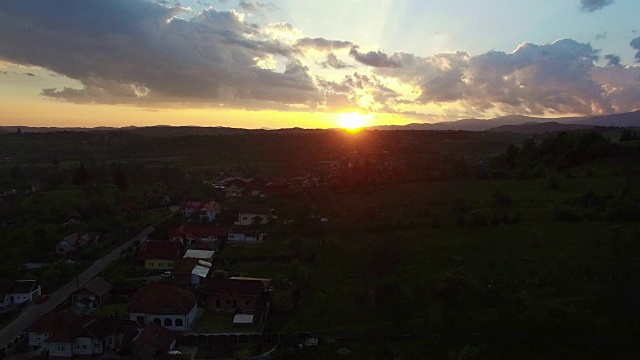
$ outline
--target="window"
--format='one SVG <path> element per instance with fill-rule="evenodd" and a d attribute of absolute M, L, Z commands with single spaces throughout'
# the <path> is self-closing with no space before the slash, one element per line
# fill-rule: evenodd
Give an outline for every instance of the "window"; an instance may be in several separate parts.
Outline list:
<path fill-rule="evenodd" d="M 180 326 L 180 327 L 184 326 L 183 320 L 179 318 L 175 320 L 175 326 Z"/>
<path fill-rule="evenodd" d="M 173 326 L 173 324 L 172 319 L 168 318 L 167 317 L 164 321 L 164 326 Z"/>
<path fill-rule="evenodd" d="M 80 345 L 79 347 L 79 344 L 75 344 L 75 348 L 78 349 L 79 349 Z"/>
<path fill-rule="evenodd" d="M 83 345 L 82 348 L 86 350 L 87 349 L 87 345 Z"/>
<path fill-rule="evenodd" d="M 145 319 L 144 321 L 144 316 L 137 316 L 137 322 L 141 325 L 145 325 L 144 323 Z"/>
<path fill-rule="evenodd" d="M 152 321 L 155 323 L 159 325 L 161 325 L 161 321 L 160 318 L 156 318 Z"/>
<path fill-rule="evenodd" d="M 231 300 L 226 300 L 226 304 L 229 305 L 231 304 Z"/>
<path fill-rule="evenodd" d="M 150 266 L 151 268 L 154 267 L 154 263 L 152 262 L 150 262 L 149 264 L 149 268 Z"/>

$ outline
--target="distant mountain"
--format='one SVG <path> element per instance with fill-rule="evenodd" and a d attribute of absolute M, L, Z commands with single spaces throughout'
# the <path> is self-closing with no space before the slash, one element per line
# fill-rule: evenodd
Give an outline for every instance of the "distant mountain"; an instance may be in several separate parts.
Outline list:
<path fill-rule="evenodd" d="M 527 123 L 519 125 L 505 125 L 485 130 L 491 132 L 507 132 L 525 134 L 543 134 L 549 132 L 555 132 L 575 130 L 583 130 L 592 129 L 596 127 L 591 125 L 573 124 L 564 124 L 556 122 L 543 122 L 541 123 Z"/>
<path fill-rule="evenodd" d="M 549 123 L 596 126 L 607 127 L 640 127 L 640 111 L 635 112 L 595 116 L 581 117 L 545 118 L 516 115 L 504 116 L 491 119 L 465 119 L 456 121 L 435 123 L 431 124 L 415 123 L 404 125 L 379 126 L 371 127 L 368 129 L 387 130 L 454 130 L 477 131 L 484 131 L 497 128 L 504 126 L 518 126 L 530 123 L 540 124 Z M 550 125 L 553 127 L 560 128 L 558 125 Z M 563 131 L 561 130 L 549 130 L 552 131 Z"/>

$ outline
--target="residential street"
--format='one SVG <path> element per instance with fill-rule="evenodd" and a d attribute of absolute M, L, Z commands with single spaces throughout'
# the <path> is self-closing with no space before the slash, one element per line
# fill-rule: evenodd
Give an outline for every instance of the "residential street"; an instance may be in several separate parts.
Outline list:
<path fill-rule="evenodd" d="M 0 348 L 4 352 L 4 347 L 18 337 L 36 320 L 41 316 L 51 311 L 58 305 L 63 302 L 78 288 L 78 284 L 81 287 L 103 270 L 107 265 L 118 258 L 123 250 L 130 246 L 132 242 L 138 240 L 142 241 L 149 234 L 153 231 L 154 226 L 150 226 L 143 231 L 102 258 L 98 260 L 76 278 L 72 279 L 66 284 L 50 295 L 49 300 L 41 304 L 33 304 L 23 310 L 19 317 L 9 324 L 0 330 Z"/>

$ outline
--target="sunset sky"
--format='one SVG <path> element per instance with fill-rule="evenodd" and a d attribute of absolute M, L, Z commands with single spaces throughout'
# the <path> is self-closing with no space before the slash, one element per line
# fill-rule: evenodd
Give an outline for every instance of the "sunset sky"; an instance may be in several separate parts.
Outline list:
<path fill-rule="evenodd" d="M 604 114 L 640 110 L 640 2 L 636 0 L 278 0 L 199 0 L 163 1 L 128 0 L 0 0 L 0 125 L 59 126 L 142 126 L 159 124 L 267 128 L 297 127 L 322 128 L 339 126 L 344 113 L 363 113 L 370 125 L 445 121 L 466 118 L 489 118 L 502 115 L 563 116 Z"/>

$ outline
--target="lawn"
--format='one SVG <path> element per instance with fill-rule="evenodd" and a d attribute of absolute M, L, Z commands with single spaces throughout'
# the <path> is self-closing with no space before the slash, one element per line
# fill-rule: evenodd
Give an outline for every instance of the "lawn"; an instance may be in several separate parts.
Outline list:
<path fill-rule="evenodd" d="M 241 325 L 233 324 L 235 313 L 218 313 L 209 311 L 205 311 L 196 321 L 196 325 L 199 332 L 224 333 L 253 333 L 258 330 L 258 326 L 259 314 L 256 314 L 254 318 L 254 324 L 248 325 Z"/>

